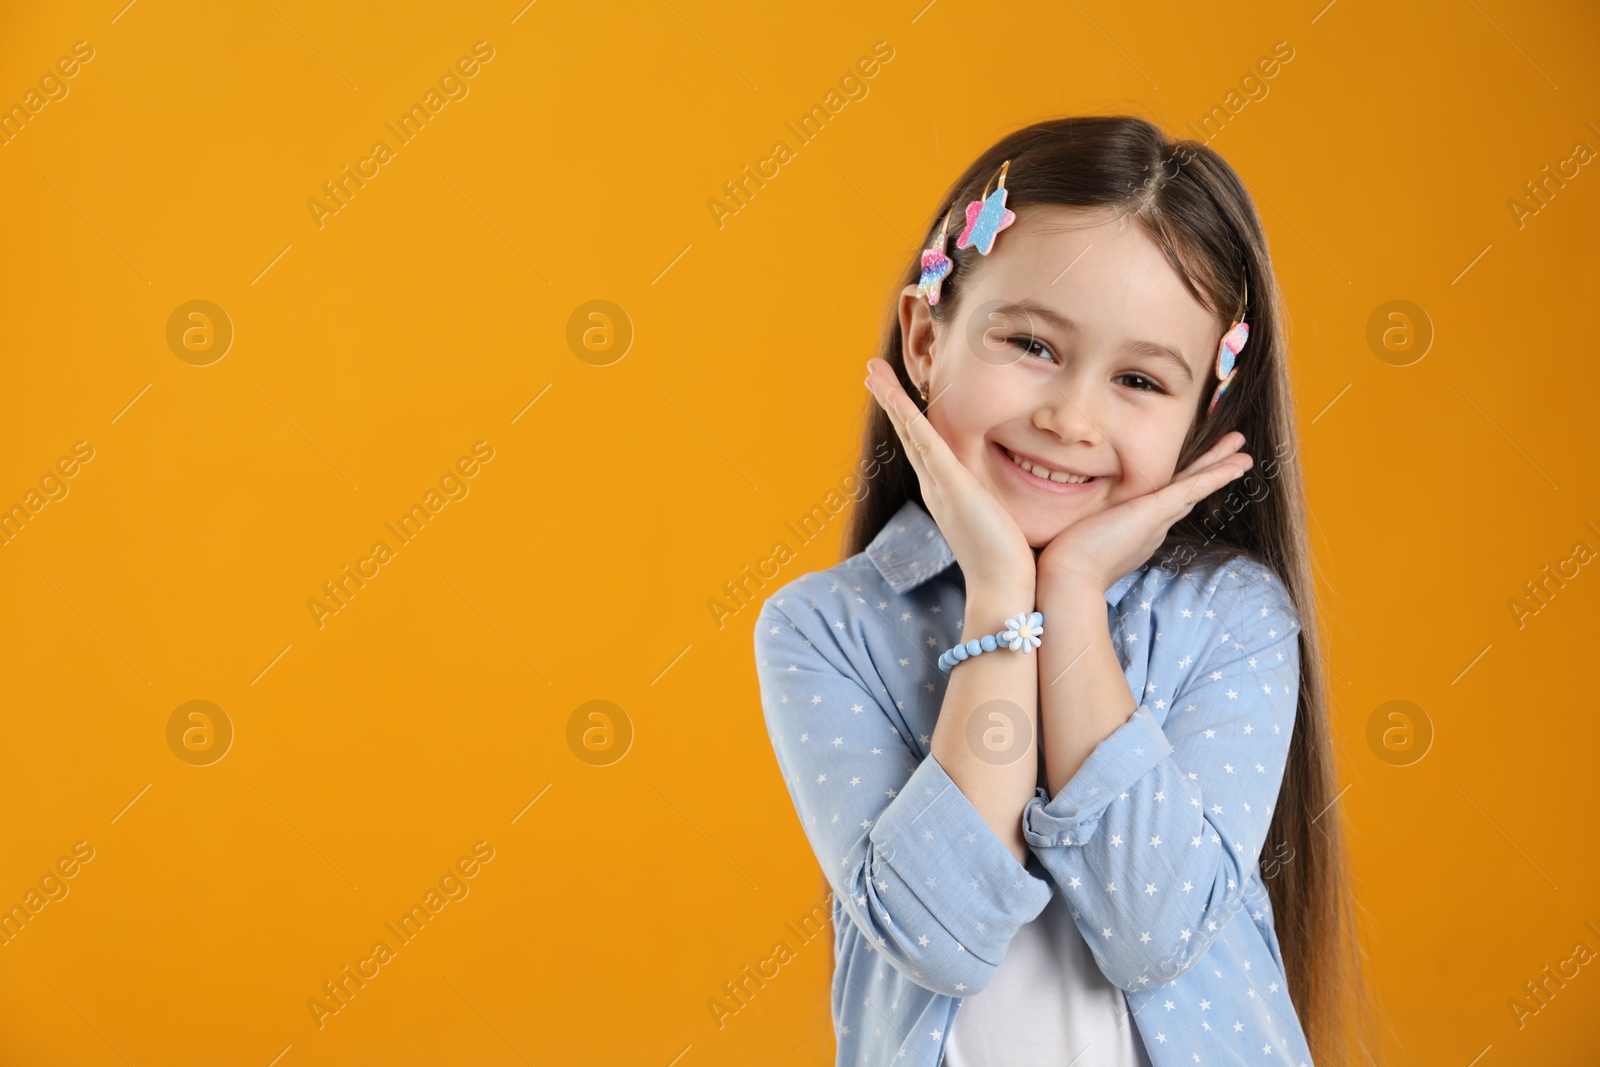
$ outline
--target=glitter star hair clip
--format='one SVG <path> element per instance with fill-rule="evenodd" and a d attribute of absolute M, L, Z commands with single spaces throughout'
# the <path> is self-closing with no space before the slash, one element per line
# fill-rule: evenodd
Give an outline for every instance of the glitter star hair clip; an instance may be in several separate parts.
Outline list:
<path fill-rule="evenodd" d="M 996 235 L 1015 221 L 1015 214 L 1005 207 L 1007 192 L 1004 183 L 1009 164 L 1009 159 L 1003 163 L 999 173 L 997 187 L 993 193 L 989 193 L 987 182 L 984 188 L 984 195 L 968 204 L 965 209 L 966 225 L 957 241 L 957 248 L 975 247 L 981 255 L 987 255 L 991 251 Z"/>
<path fill-rule="evenodd" d="M 948 224 L 950 215 L 948 211 L 939 228 L 938 236 L 934 244 L 921 253 L 921 275 L 917 290 L 918 295 L 926 298 L 931 307 L 939 302 L 942 282 L 950 273 L 954 266 L 945 252 Z"/>

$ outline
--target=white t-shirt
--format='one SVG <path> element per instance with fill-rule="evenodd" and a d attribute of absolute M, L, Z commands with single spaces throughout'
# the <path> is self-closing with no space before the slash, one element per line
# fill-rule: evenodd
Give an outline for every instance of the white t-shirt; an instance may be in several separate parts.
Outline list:
<path fill-rule="evenodd" d="M 1040 915 L 1020 928 L 987 987 L 961 1001 L 947 1035 L 942 1067 L 1123 1067 L 1151 1067 L 1122 991 L 1103 975 L 1072 919 L 1063 894 L 1058 888 Z"/>

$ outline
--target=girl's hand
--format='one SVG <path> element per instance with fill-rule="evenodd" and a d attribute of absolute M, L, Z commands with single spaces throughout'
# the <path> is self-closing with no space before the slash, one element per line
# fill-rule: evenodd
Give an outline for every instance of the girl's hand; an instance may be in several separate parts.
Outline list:
<path fill-rule="evenodd" d="M 1253 467 L 1253 458 L 1239 450 L 1245 443 L 1243 435 L 1235 431 L 1223 436 L 1214 446 L 1162 488 L 1118 504 L 1071 525 L 1047 545 L 1037 561 L 1039 584 L 1064 582 L 1093 588 L 1103 594 L 1112 584 L 1150 558 L 1163 541 L 1171 525 L 1188 514 L 1199 501 Z"/>
<path fill-rule="evenodd" d="M 962 571 L 970 595 L 978 585 L 1033 592 L 1036 581 L 1033 551 L 1022 531 L 1005 507 L 968 471 L 902 387 L 888 363 L 876 357 L 868 361 L 867 385 L 888 415 L 917 474 L 924 503 L 951 548 Z"/>

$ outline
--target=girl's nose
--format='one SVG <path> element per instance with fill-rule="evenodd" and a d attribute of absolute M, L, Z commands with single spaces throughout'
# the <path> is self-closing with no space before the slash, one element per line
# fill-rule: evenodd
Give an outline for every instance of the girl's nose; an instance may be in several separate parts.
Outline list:
<path fill-rule="evenodd" d="M 1095 443 L 1105 439 L 1101 427 L 1100 405 L 1092 382 L 1083 381 L 1081 376 L 1063 376 L 1044 385 L 1034 413 L 1034 423 L 1040 429 L 1054 434 L 1065 443 L 1080 442 Z"/>

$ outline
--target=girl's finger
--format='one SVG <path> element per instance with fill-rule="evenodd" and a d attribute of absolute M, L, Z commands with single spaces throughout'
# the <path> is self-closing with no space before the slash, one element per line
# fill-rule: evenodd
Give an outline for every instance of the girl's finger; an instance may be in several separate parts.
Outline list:
<path fill-rule="evenodd" d="M 949 484 L 954 477 L 959 477 L 958 471 L 964 471 L 946 443 L 924 413 L 896 383 L 891 398 L 896 415 L 900 418 L 904 435 L 911 441 L 911 452 L 921 471 L 929 477 L 932 485 L 940 489 Z"/>
<path fill-rule="evenodd" d="M 1231 431 L 1216 442 L 1205 452 L 1174 477 L 1173 481 L 1178 481 L 1212 465 L 1218 461 L 1236 453 L 1244 445 L 1244 436 L 1236 431 Z"/>
<path fill-rule="evenodd" d="M 1175 480 L 1160 492 L 1169 495 L 1158 501 L 1164 511 L 1172 511 L 1170 522 L 1174 522 L 1186 515 L 1202 500 L 1231 481 L 1247 472 L 1254 461 L 1242 463 L 1225 455 L 1211 464 L 1183 478 Z"/>
<path fill-rule="evenodd" d="M 870 364 L 875 392 L 905 442 L 920 476 L 926 478 L 925 485 L 942 486 L 958 475 L 955 470 L 961 466 L 926 416 L 909 397 L 886 363 L 879 367 L 880 360 L 875 360 Z"/>
<path fill-rule="evenodd" d="M 882 407 L 914 468 L 925 494 L 931 490 L 935 483 L 931 480 L 922 450 L 916 445 L 912 430 L 908 427 L 901 403 L 914 407 L 892 373 L 880 372 L 873 361 L 869 366 L 867 384 L 878 404 Z"/>

